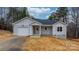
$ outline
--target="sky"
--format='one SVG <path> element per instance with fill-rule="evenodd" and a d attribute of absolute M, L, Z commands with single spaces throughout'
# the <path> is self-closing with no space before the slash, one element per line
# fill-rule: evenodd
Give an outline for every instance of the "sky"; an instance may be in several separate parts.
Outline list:
<path fill-rule="evenodd" d="M 0 17 L 6 18 L 9 11 L 7 7 L 0 7 Z"/>
<path fill-rule="evenodd" d="M 51 13 L 55 12 L 57 9 L 57 7 L 28 7 L 27 10 L 28 8 L 29 15 L 34 17 L 38 19 L 48 19 L 48 16 L 52 14 Z M 8 12 L 8 8 L 3 7 L 5 8 L 0 8 L 0 17 L 2 15 L 4 18 Z"/>
<path fill-rule="evenodd" d="M 51 13 L 56 11 L 57 9 L 57 7 L 30 7 L 29 6 L 28 11 L 30 15 L 31 16 L 32 16 L 38 19 L 48 19 L 48 16 L 52 14 Z"/>

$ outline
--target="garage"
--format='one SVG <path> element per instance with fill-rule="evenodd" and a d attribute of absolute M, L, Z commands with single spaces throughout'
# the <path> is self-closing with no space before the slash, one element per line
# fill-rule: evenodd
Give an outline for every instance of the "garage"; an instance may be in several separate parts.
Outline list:
<path fill-rule="evenodd" d="M 25 28 L 21 27 L 23 28 L 18 27 L 16 31 L 16 34 L 20 36 L 28 36 L 29 34 L 29 28 Z"/>
<path fill-rule="evenodd" d="M 32 28 L 31 23 L 33 23 L 33 21 L 29 21 L 32 19 L 30 19 L 26 17 L 22 19 L 17 21 L 11 25 L 13 25 L 13 35 L 23 36 L 27 36 L 32 35 Z"/>

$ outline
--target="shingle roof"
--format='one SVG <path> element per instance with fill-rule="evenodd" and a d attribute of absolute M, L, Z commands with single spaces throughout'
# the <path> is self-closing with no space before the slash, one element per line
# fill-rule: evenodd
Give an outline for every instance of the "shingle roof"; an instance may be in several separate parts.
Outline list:
<path fill-rule="evenodd" d="M 37 19 L 33 19 L 43 24 L 48 24 L 49 25 L 53 24 L 57 22 L 56 20 L 52 20 L 46 19 L 47 20 Z"/>

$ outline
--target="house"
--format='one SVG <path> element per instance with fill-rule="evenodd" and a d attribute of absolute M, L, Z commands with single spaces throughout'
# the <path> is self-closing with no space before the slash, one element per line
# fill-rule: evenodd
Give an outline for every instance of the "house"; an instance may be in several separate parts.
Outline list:
<path fill-rule="evenodd" d="M 13 22 L 13 34 L 15 35 L 24 36 L 37 35 L 50 35 L 55 36 L 59 38 L 66 38 L 67 34 L 67 24 L 63 23 L 64 22 L 58 21 L 58 22 L 54 20 L 43 20 L 35 19 L 28 17 L 26 17 L 22 19 L 18 21 L 17 20 L 14 24 Z"/>

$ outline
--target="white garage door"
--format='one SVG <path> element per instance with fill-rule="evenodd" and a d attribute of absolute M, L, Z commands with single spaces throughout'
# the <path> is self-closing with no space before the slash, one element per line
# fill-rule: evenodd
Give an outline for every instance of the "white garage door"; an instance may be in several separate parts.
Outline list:
<path fill-rule="evenodd" d="M 29 34 L 29 28 L 17 28 L 17 35 L 24 36 L 28 36 Z"/>

